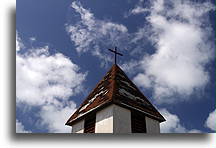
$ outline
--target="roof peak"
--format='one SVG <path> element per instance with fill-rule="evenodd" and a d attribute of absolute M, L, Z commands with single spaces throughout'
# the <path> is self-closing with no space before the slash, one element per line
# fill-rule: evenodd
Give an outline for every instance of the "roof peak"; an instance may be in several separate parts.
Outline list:
<path fill-rule="evenodd" d="M 113 64 L 111 68 L 117 67 L 121 69 L 117 64 Z"/>
<path fill-rule="evenodd" d="M 124 72 L 117 64 L 113 64 L 111 68 L 106 74 L 103 78 L 90 93 L 84 101 L 76 111 L 70 118 L 67 122 L 66 125 L 71 125 L 76 121 L 82 118 L 87 114 L 94 111 L 101 109 L 110 104 L 116 104 L 120 106 L 122 106 L 131 110 L 137 110 L 161 122 L 166 121 L 163 117 L 156 109 L 148 100 L 136 86 L 127 76 Z"/>

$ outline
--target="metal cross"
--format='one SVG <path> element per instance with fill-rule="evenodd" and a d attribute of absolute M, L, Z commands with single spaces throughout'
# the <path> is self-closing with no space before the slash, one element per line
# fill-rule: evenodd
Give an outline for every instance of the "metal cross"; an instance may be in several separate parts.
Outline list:
<path fill-rule="evenodd" d="M 117 55 L 123 56 L 124 55 L 118 52 L 117 53 L 117 48 L 116 46 L 114 50 L 110 49 L 107 49 L 110 51 L 114 53 L 115 55 L 115 65 L 117 62 Z"/>

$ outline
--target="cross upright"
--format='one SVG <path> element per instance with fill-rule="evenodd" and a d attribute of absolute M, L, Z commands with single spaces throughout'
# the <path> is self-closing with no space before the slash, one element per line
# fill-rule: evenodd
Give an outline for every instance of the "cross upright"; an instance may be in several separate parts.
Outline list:
<path fill-rule="evenodd" d="M 117 51 L 117 47 L 115 47 L 114 50 L 110 49 L 107 49 L 110 51 L 114 53 L 115 55 L 115 65 L 117 62 L 117 55 L 123 56 L 124 55 L 118 52 Z"/>

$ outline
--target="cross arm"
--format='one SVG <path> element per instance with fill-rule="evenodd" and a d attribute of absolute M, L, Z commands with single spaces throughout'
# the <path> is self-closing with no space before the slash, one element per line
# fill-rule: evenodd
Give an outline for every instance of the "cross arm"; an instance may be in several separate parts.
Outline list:
<path fill-rule="evenodd" d="M 110 51 L 121 56 L 122 56 L 124 55 L 120 53 L 111 49 L 107 49 Z"/>

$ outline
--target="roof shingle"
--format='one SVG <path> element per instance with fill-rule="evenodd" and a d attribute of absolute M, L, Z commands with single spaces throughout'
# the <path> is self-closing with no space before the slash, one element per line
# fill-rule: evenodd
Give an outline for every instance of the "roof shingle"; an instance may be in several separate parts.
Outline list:
<path fill-rule="evenodd" d="M 161 122 L 165 121 L 165 119 L 139 90 L 136 86 L 126 75 L 121 69 L 118 65 L 114 64 L 104 77 L 96 86 L 93 90 L 87 97 L 84 101 L 80 106 L 68 120 L 66 123 L 66 125 L 72 126 L 74 122 L 75 122 L 81 119 L 89 113 L 95 111 L 96 111 L 110 104 L 116 104 L 120 106 L 125 107 L 132 110 L 137 110 L 157 120 Z"/>

